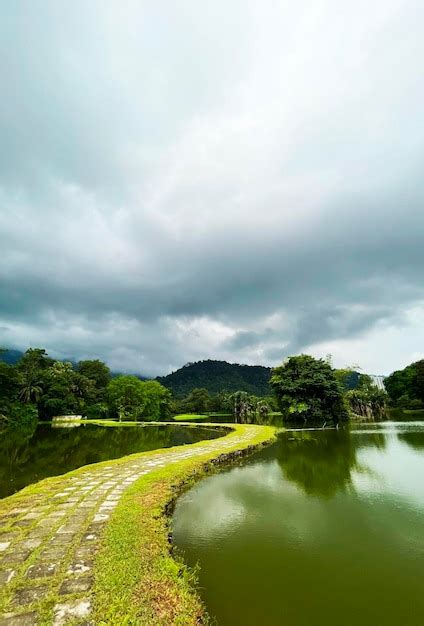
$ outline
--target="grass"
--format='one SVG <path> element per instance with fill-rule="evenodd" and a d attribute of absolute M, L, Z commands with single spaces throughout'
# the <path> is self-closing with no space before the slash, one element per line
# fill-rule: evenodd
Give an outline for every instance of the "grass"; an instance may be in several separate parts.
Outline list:
<path fill-rule="evenodd" d="M 173 416 L 173 420 L 178 422 L 185 421 L 196 421 L 197 423 L 210 420 L 212 418 L 219 418 L 223 420 L 225 418 L 231 418 L 227 421 L 231 421 L 232 415 L 228 413 L 211 412 L 206 414 L 181 414 Z"/>
<path fill-rule="evenodd" d="M 167 512 L 179 493 L 205 474 L 221 454 L 212 450 L 194 459 L 181 460 L 144 476 L 125 492 L 108 525 L 95 564 L 95 607 L 94 622 L 102 626 L 119 624 L 126 625 L 193 625 L 207 622 L 207 616 L 196 589 L 195 576 L 185 565 L 172 557 L 169 540 L 169 520 Z M 225 458 L 240 450 L 247 452 L 270 441 L 275 437 L 276 429 L 270 426 L 232 425 L 232 431 L 224 440 L 234 439 L 234 446 L 225 450 Z M 236 437 L 249 433 L 249 440 L 240 445 Z"/>
<path fill-rule="evenodd" d="M 180 414 L 174 416 L 173 419 L 178 422 L 182 421 L 183 422 L 195 420 L 199 420 L 206 421 L 209 419 L 209 415 L 199 414 Z"/>

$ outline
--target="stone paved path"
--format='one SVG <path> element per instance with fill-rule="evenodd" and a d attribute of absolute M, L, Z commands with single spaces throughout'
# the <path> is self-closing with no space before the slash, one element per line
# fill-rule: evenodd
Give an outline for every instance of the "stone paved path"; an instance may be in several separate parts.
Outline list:
<path fill-rule="evenodd" d="M 184 446 L 180 449 L 130 458 L 125 462 L 102 467 L 90 466 L 76 476 L 64 477 L 60 484 L 60 490 L 38 494 L 31 498 L 30 506 L 19 506 L 0 516 L 0 587 L 9 597 L 5 613 L 0 616 L 0 626 L 32 626 L 40 622 L 40 606 L 51 598 L 53 610 L 48 622 L 56 626 L 69 623 L 94 624 L 90 620 L 93 579 L 92 572 L 93 562 L 102 532 L 125 489 L 142 476 L 166 465 L 214 451 L 218 454 L 235 445 L 246 447 L 252 437 L 251 433 L 205 442 L 200 446 Z"/>

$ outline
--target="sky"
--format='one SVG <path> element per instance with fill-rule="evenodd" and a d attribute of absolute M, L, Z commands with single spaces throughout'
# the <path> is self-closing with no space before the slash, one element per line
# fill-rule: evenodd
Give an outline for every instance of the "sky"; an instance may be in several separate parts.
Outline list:
<path fill-rule="evenodd" d="M 371 374 L 386 374 L 424 356 L 424 202 L 423 172 L 424 140 L 424 2 L 409 0 L 289 0 L 233 1 L 109 0 L 20 0 L 0 4 L 0 139 L 0 345 L 22 349 L 41 345 L 57 358 L 102 358 L 115 370 L 151 375 L 165 374 L 189 361 L 211 358 L 250 364 L 276 365 L 291 354 L 332 355 L 334 366 L 358 365 Z"/>

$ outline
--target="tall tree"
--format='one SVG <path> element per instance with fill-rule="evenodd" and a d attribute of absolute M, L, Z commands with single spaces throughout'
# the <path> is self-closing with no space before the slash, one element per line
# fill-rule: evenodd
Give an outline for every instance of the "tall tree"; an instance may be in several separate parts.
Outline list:
<path fill-rule="evenodd" d="M 23 403 L 36 403 L 40 400 L 43 389 L 43 382 L 40 374 L 36 371 L 29 370 L 21 372 L 19 398 Z"/>
<path fill-rule="evenodd" d="M 109 368 L 106 364 L 96 358 L 95 360 L 83 360 L 79 361 L 76 367 L 76 371 L 92 381 L 98 391 L 104 391 L 111 379 L 111 373 Z"/>
<path fill-rule="evenodd" d="M 36 376 L 41 372 L 52 366 L 54 364 L 54 360 L 49 357 L 45 349 L 37 348 L 29 348 L 24 354 L 17 364 L 18 370 Z"/>
<path fill-rule="evenodd" d="M 146 400 L 143 382 L 135 376 L 129 375 L 121 375 L 111 380 L 107 388 L 107 397 L 113 413 L 118 417 L 119 421 L 126 420 L 136 420 L 140 418 L 145 408 Z"/>
<path fill-rule="evenodd" d="M 16 368 L 3 362 L 0 362 L 0 414 L 7 414 L 10 404 L 16 400 L 17 400 L 19 391 L 19 377 Z"/>
<path fill-rule="evenodd" d="M 290 357 L 280 366 L 273 369 L 270 382 L 278 401 L 280 409 L 286 418 L 325 421 L 330 419 L 337 422 L 348 417 L 344 406 L 342 390 L 332 368 L 326 361 L 306 355 Z"/>
<path fill-rule="evenodd" d="M 167 419 L 170 415 L 171 392 L 158 382 L 153 380 L 143 382 L 143 388 L 145 405 L 142 415 L 143 419 L 155 421 L 159 419 Z"/>

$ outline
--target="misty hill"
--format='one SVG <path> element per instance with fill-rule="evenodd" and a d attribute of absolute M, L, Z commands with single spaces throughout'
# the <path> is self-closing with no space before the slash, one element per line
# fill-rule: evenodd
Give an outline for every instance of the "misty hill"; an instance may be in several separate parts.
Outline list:
<path fill-rule="evenodd" d="M 269 395 L 271 391 L 268 383 L 272 370 L 268 367 L 231 364 L 225 361 L 206 360 L 193 363 L 189 363 L 169 375 L 156 378 L 159 382 L 174 392 L 177 397 L 182 397 L 186 395 L 194 388 L 205 388 L 212 394 L 224 391 L 231 392 L 241 390 L 260 396 Z"/>
<path fill-rule="evenodd" d="M 349 373 L 344 382 L 345 390 L 351 390 L 355 389 L 358 385 L 360 377 L 360 373 L 355 371 L 353 371 Z"/>
<path fill-rule="evenodd" d="M 5 352 L 0 352 L 0 361 L 6 362 L 7 363 L 11 365 L 15 365 L 20 359 L 23 355 L 24 353 L 21 351 L 7 348 Z"/>

